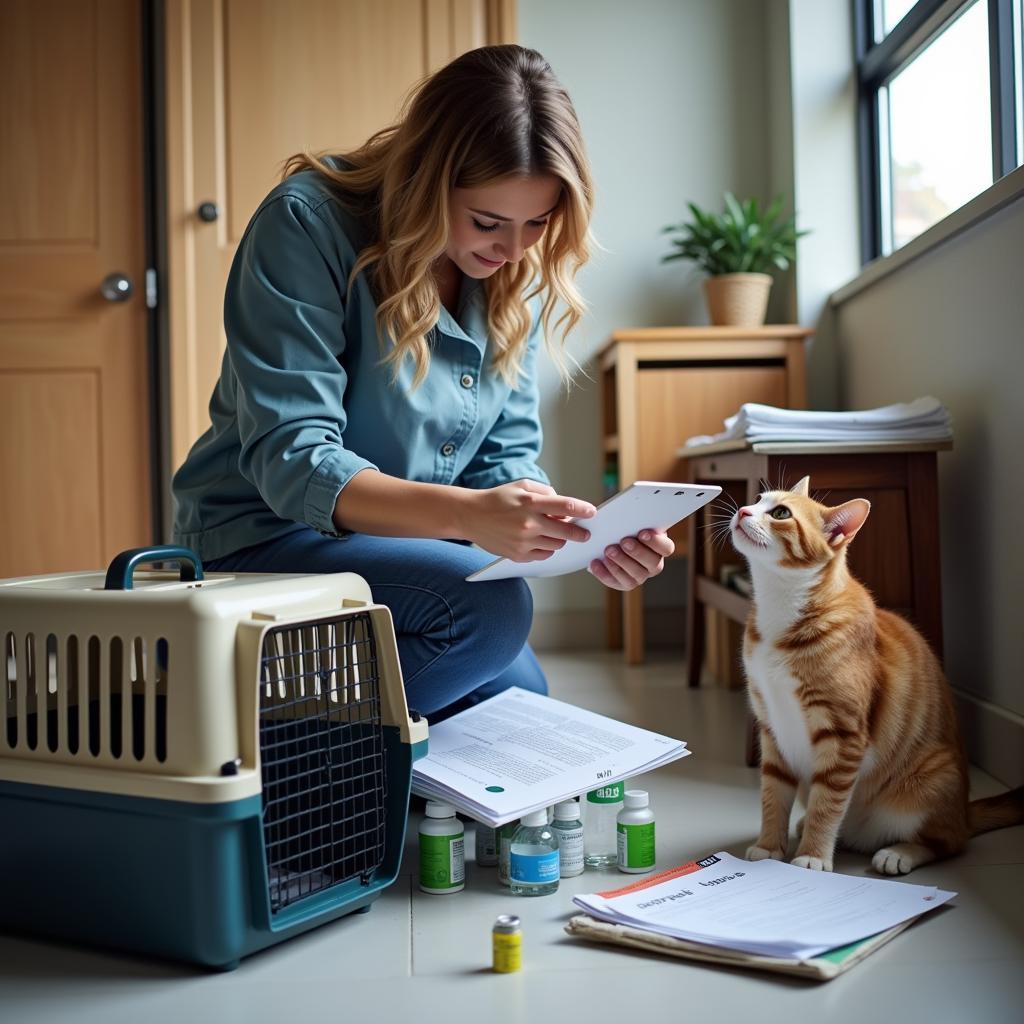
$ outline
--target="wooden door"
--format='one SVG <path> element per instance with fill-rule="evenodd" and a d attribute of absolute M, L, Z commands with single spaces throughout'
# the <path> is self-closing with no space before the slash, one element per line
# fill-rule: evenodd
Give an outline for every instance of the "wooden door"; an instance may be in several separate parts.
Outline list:
<path fill-rule="evenodd" d="M 151 541 L 150 444 L 146 346 L 141 71 L 141 36 L 138 0 L 3 0 L 0 6 L 0 493 L 0 577 L 101 567 L 119 550 Z M 100 285 L 110 274 L 124 274 L 135 289 L 125 301 L 107 301 Z"/>
<path fill-rule="evenodd" d="M 166 0 L 168 233 L 170 297 L 170 468 L 180 465 L 191 445 L 209 425 L 207 405 L 220 368 L 223 349 L 222 305 L 227 273 L 241 234 L 261 199 L 280 179 L 282 162 L 298 150 L 349 150 L 395 119 L 402 99 L 414 82 L 469 48 L 514 39 L 515 0 Z"/>

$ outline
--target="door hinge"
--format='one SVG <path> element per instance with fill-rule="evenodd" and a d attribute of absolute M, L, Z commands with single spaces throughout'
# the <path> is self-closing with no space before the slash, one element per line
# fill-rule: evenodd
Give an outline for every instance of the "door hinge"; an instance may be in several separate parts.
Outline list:
<path fill-rule="evenodd" d="M 158 304 L 158 296 L 157 273 L 155 268 L 147 268 L 145 272 L 145 300 L 147 309 L 155 309 Z"/>

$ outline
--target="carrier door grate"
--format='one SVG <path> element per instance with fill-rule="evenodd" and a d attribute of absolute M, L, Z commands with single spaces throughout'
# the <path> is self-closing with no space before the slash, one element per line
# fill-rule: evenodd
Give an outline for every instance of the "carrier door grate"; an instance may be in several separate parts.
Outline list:
<path fill-rule="evenodd" d="M 263 822 L 271 911 L 277 912 L 300 899 L 357 877 L 366 885 L 384 856 L 387 786 L 380 703 L 380 678 L 372 622 L 368 613 L 362 612 L 327 621 L 271 629 L 263 639 L 260 682 L 260 745 L 263 793 Z"/>

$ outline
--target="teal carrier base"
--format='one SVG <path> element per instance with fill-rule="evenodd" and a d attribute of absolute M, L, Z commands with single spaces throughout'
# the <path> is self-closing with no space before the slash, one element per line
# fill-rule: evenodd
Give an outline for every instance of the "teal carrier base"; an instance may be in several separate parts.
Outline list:
<path fill-rule="evenodd" d="M 349 573 L 317 577 L 203 576 L 194 555 L 179 552 L 181 573 L 128 573 L 128 587 L 105 589 L 87 574 L 0 581 L 1 710 L 6 712 L 0 738 L 0 870 L 9 883 L 0 906 L 0 928 L 229 969 L 245 956 L 355 911 L 365 911 L 397 876 L 404 842 L 413 760 L 426 752 L 426 723 L 407 712 L 389 612 L 371 603 L 365 582 Z M 150 558 L 172 557 L 155 548 L 141 553 Z"/>

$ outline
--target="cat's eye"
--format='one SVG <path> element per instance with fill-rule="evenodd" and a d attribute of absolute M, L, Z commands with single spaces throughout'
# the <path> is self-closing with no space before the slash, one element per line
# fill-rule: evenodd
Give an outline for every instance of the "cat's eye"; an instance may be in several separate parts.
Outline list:
<path fill-rule="evenodd" d="M 785 506 L 778 506 L 769 513 L 771 517 L 777 520 L 783 520 L 791 518 L 791 511 Z"/>

